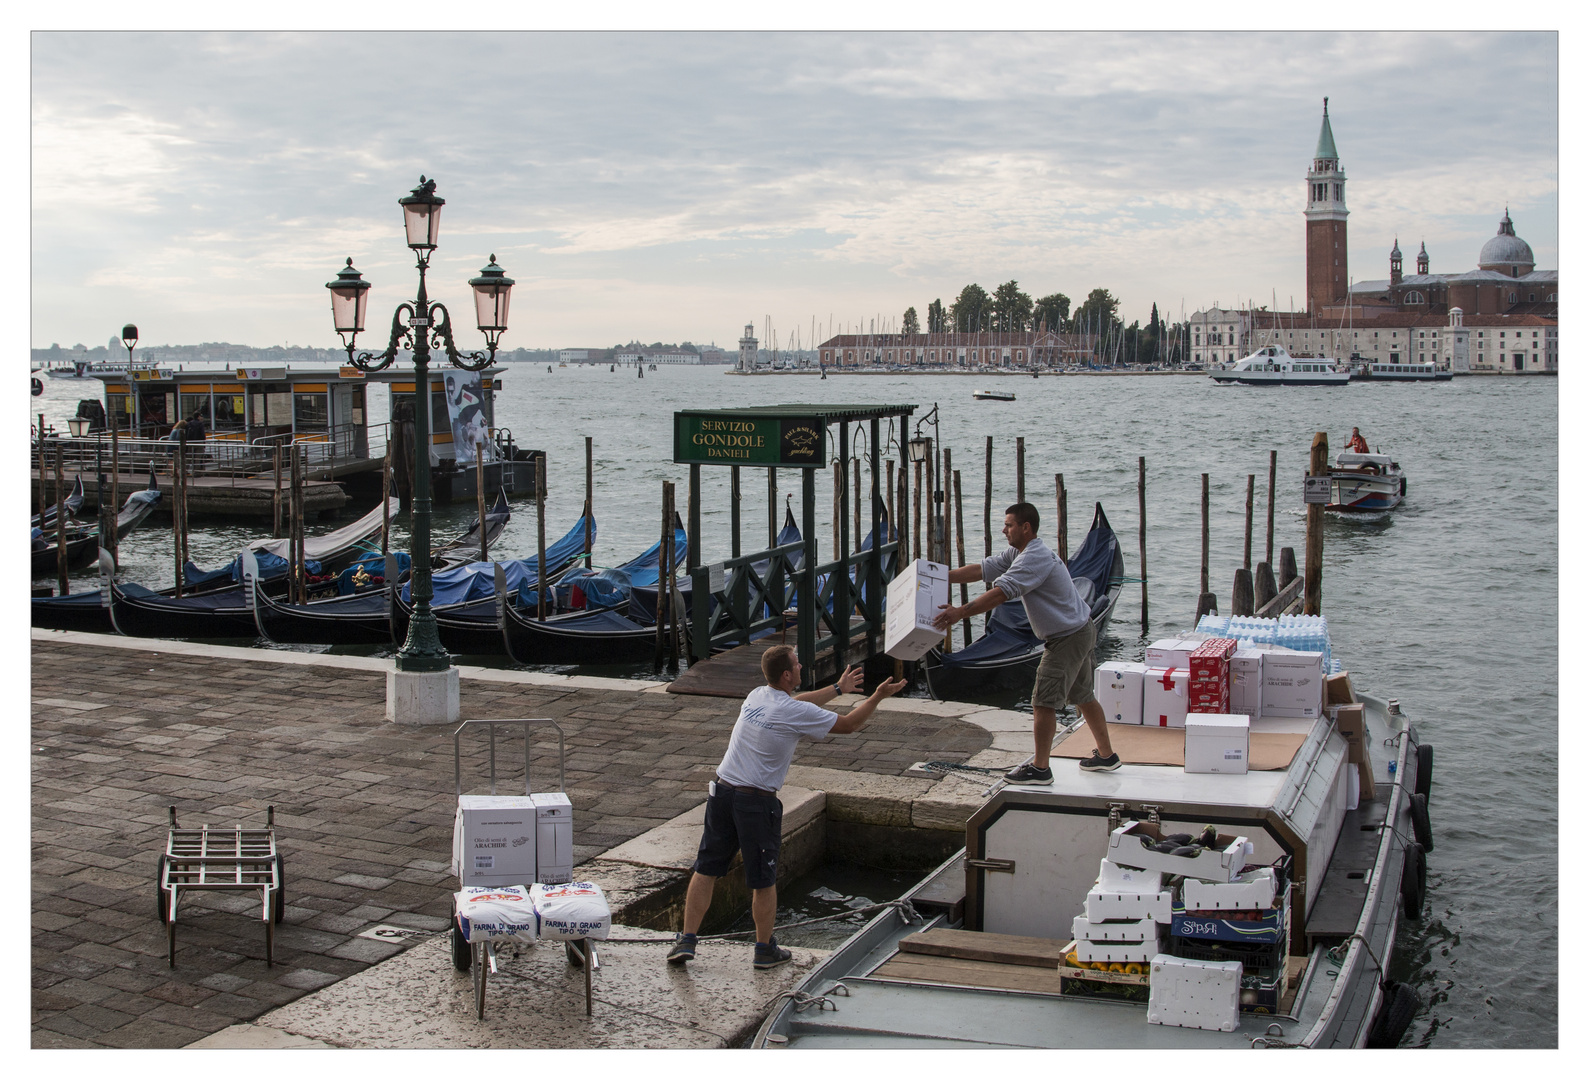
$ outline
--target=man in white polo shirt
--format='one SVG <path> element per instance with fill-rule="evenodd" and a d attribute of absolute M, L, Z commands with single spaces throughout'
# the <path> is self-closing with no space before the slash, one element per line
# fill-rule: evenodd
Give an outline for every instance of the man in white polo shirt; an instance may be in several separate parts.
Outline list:
<path fill-rule="evenodd" d="M 757 933 L 753 967 L 760 971 L 789 961 L 791 952 L 776 945 L 772 932 L 776 910 L 776 871 L 781 838 L 782 803 L 777 799 L 799 740 L 859 731 L 882 701 L 905 687 L 904 679 L 885 681 L 843 717 L 823 707 L 841 694 L 855 692 L 863 677 L 858 667 L 848 667 L 834 685 L 796 696 L 802 669 L 793 647 L 778 644 L 764 652 L 761 665 L 766 684 L 751 691 L 743 705 L 707 800 L 703 833 L 686 896 L 683 927 L 666 959 L 671 964 L 682 964 L 694 958 L 698 931 L 711 902 L 716 879 L 726 873 L 735 851 L 741 853 L 752 900 L 751 911 Z"/>

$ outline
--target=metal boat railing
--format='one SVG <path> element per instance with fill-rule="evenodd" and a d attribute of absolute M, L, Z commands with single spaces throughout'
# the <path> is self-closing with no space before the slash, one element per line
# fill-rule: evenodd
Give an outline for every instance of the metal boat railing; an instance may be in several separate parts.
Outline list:
<path fill-rule="evenodd" d="M 274 477 L 278 456 L 285 477 L 289 458 L 277 450 L 289 446 L 301 447 L 306 456 L 307 478 L 316 479 L 329 478 L 335 468 L 360 461 L 377 459 L 385 455 L 389 424 L 353 427 L 349 425 L 318 432 L 285 433 L 244 441 L 244 432 L 207 433 L 206 438 L 185 443 L 186 461 L 189 476 L 229 482 L 233 487 L 239 481 Z M 47 436 L 45 440 L 45 474 L 53 470 L 59 453 L 63 471 L 90 477 L 102 468 L 108 475 L 112 462 L 112 441 L 108 431 L 82 437 Z M 124 485 L 138 482 L 153 470 L 157 476 L 171 476 L 179 443 L 171 439 L 118 438 L 116 450 Z M 36 439 L 32 448 L 33 466 L 39 468 L 39 448 Z"/>

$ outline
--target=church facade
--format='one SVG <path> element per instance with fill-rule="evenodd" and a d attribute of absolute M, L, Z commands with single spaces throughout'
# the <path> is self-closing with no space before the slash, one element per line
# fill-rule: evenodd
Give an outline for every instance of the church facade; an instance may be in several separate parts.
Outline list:
<path fill-rule="evenodd" d="M 1475 269 L 1452 273 L 1433 273 L 1425 246 L 1420 244 L 1413 274 L 1404 274 L 1399 238 L 1393 238 L 1386 279 L 1352 282 L 1348 275 L 1347 182 L 1334 141 L 1326 97 L 1318 142 L 1306 177 L 1305 232 L 1306 310 L 1292 312 L 1214 308 L 1195 313 L 1190 320 L 1192 360 L 1207 365 L 1226 364 L 1268 344 L 1281 344 L 1293 355 L 1388 363 L 1432 363 L 1457 373 L 1554 373 L 1557 369 L 1558 271 L 1537 269 L 1530 245 L 1520 237 L 1506 207 L 1497 232 L 1481 246 Z"/>

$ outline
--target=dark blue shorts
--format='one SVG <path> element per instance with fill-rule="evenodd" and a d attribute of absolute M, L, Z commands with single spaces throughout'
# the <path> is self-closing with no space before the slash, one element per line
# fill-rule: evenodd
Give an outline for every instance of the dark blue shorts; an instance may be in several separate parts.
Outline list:
<path fill-rule="evenodd" d="M 741 853 L 749 888 L 756 889 L 771 887 L 776 883 L 777 863 L 781 840 L 782 804 L 775 796 L 732 791 L 718 783 L 716 795 L 710 795 L 706 805 L 704 829 L 694 866 L 695 871 L 707 876 L 720 877 L 726 874 L 735 851 Z"/>

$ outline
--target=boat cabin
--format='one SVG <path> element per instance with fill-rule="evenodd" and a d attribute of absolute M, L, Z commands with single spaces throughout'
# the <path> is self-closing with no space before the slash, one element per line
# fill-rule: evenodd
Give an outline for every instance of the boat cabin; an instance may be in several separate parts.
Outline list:
<path fill-rule="evenodd" d="M 1335 468 L 1339 470 L 1348 470 L 1378 475 L 1383 475 L 1396 467 L 1396 463 L 1386 454 L 1342 452 L 1336 455 Z"/>

